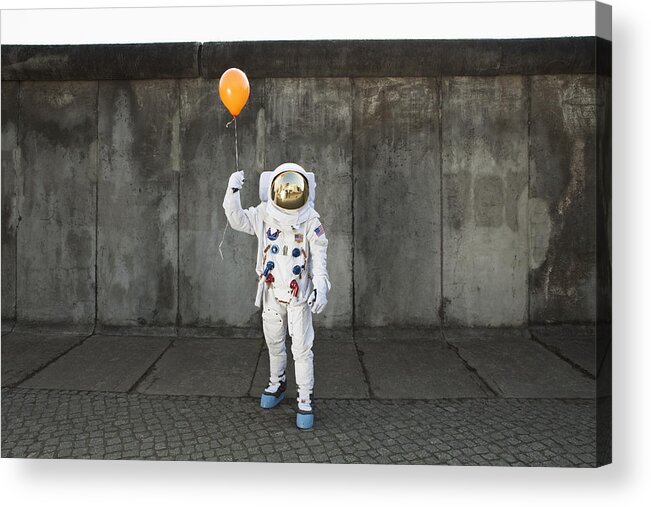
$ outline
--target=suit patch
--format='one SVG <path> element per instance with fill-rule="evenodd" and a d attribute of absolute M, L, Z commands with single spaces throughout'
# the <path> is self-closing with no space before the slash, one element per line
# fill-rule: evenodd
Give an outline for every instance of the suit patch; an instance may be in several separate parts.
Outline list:
<path fill-rule="evenodd" d="M 301 233 L 298 233 L 294 234 L 294 241 L 297 243 L 302 243 L 304 240 L 304 235 Z"/>
<path fill-rule="evenodd" d="M 273 231 L 272 233 L 271 228 L 268 228 L 266 235 L 269 240 L 274 241 L 277 239 L 281 231 L 277 229 L 274 233 Z"/>
<path fill-rule="evenodd" d="M 325 233 L 323 225 L 319 225 L 314 231 L 316 233 L 317 237 L 319 237 L 323 235 Z"/>

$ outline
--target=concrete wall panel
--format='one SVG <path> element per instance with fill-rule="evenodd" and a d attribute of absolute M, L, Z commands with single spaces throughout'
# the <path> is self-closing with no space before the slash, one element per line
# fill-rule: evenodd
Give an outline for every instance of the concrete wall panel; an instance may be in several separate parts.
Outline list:
<path fill-rule="evenodd" d="M 16 181 L 18 145 L 19 82 L 2 82 L 1 91 L 1 110 L 2 134 L 1 140 L 2 200 L 2 244 L 1 248 L 2 282 L 2 321 L 15 321 L 16 257 L 16 230 L 18 222 L 16 195 L 17 191 Z"/>
<path fill-rule="evenodd" d="M 530 179 L 530 196 L 533 204 L 530 213 L 530 320 L 535 323 L 554 322 L 587 322 L 595 320 L 596 266 L 596 99 L 596 78 L 592 76 L 535 76 L 531 78 Z"/>
<path fill-rule="evenodd" d="M 173 80 L 151 81 L 117 81 L 101 82 L 99 86 L 99 115 L 100 172 L 98 214 L 98 320 L 104 326 L 126 326 L 135 325 L 168 326 L 175 324 L 177 313 L 177 261 L 179 149 L 179 130 L 180 126 L 178 81 Z"/>
<path fill-rule="evenodd" d="M 198 77 L 200 44 L 195 42 L 180 42 L 174 43 L 91 44 L 71 45 L 2 45 L 2 80 L 71 80 L 177 78 L 188 77 Z"/>
<path fill-rule="evenodd" d="M 443 292 L 446 324 L 470 326 L 507 326 L 525 324 L 527 316 L 527 267 L 528 263 L 527 206 L 528 163 L 527 158 L 527 99 L 525 78 L 518 76 L 502 76 L 493 78 L 444 78 L 442 85 L 442 115 L 443 227 Z"/>
<path fill-rule="evenodd" d="M 18 130 L 21 153 L 18 188 L 19 213 L 21 218 L 18 237 L 18 320 L 57 323 L 92 323 L 95 315 L 95 212 L 97 165 L 97 82 L 21 82 L 20 120 Z"/>
<path fill-rule="evenodd" d="M 478 76 L 520 74 L 550 74 L 594 72 L 596 66 L 595 55 L 596 37 L 561 37 L 532 39 L 388 40 L 325 40 L 206 42 L 201 47 L 201 76 L 211 78 L 219 77 L 227 69 L 234 66 L 245 69 L 249 77 L 261 78 L 322 77 L 425 77 L 473 75 Z M 7 51 L 9 76 L 15 75 L 14 63 L 17 59 L 12 51 Z M 33 73 L 40 71 L 38 65 L 27 69 Z"/>
<path fill-rule="evenodd" d="M 303 78 L 287 79 L 267 79 L 265 107 L 266 113 L 266 168 L 271 170 L 284 162 L 295 162 L 315 173 L 317 185 L 316 208 L 320 214 L 329 240 L 328 265 L 332 286 L 328 305 L 324 313 L 315 318 L 315 325 L 329 328 L 350 327 L 352 323 L 352 217 L 350 212 L 352 197 L 351 173 L 352 161 L 352 147 L 351 80 L 346 78 L 318 79 Z"/>
<path fill-rule="evenodd" d="M 384 79 L 354 79 L 354 234 L 355 323 L 356 327 L 372 327 L 388 325 L 417 326 L 437 325 L 439 321 L 438 311 L 440 303 L 440 184 L 438 106 L 438 83 L 436 79 L 386 78 Z"/>
<path fill-rule="evenodd" d="M 232 326 L 261 328 L 261 322 L 258 310 L 254 305 L 256 286 L 255 260 L 257 244 L 255 237 L 227 228 L 222 248 L 223 262 L 217 249 L 225 229 L 226 219 L 222 204 L 229 176 L 236 169 L 235 156 L 234 125 L 225 126 L 232 118 L 220 101 L 218 93 L 218 80 L 200 80 L 181 80 L 181 137 L 180 224 L 180 283 L 179 287 L 180 323 L 185 326 Z M 241 198 L 243 207 L 258 205 L 258 181 L 260 172 L 264 170 L 265 138 L 264 80 L 252 81 L 249 101 L 237 119 L 240 168 L 246 173 Z"/>

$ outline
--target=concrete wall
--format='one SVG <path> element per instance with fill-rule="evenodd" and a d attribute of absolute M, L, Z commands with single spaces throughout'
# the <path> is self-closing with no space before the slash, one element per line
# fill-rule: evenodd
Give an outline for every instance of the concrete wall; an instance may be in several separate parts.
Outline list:
<path fill-rule="evenodd" d="M 442 93 L 442 165 L 444 205 L 443 210 L 443 294 L 445 298 L 445 318 L 453 325 L 469 325 L 512 326 L 527 322 L 528 286 L 527 282 L 528 226 L 527 214 L 528 202 L 528 122 L 526 78 L 520 76 L 501 76 L 497 77 L 455 77 L 444 79 Z"/>
<path fill-rule="evenodd" d="M 1 308 L 3 320 L 14 320 L 16 315 L 16 264 L 17 252 L 16 231 L 18 224 L 17 201 L 17 157 L 19 156 L 18 137 L 19 82 L 2 82 L 1 97 L 1 144 L 2 224 L 1 277 L 2 303 Z"/>
<path fill-rule="evenodd" d="M 362 327 L 392 325 L 427 326 L 438 325 L 441 296 L 441 255 L 440 178 L 439 81 L 434 78 L 362 78 L 353 80 L 354 96 L 354 198 L 355 324 Z"/>
<path fill-rule="evenodd" d="M 17 231 L 17 320 L 45 322 L 82 324 L 93 322 L 95 317 L 95 295 L 97 140 L 98 108 L 97 103 L 97 82 L 79 81 L 26 81 L 20 83 L 18 134 L 17 209 L 19 224 Z"/>
<path fill-rule="evenodd" d="M 257 176 L 285 161 L 295 161 L 317 174 L 317 202 L 330 242 L 329 265 L 333 286 L 328 307 L 316 325 L 334 330 L 354 327 L 513 326 L 547 322 L 594 322 L 597 310 L 597 233 L 597 216 L 608 216 L 610 193 L 604 179 L 598 198 L 597 164 L 607 180 L 608 121 L 598 120 L 597 89 L 603 103 L 607 85 L 596 81 L 593 37 L 552 41 L 488 41 L 378 42 L 287 44 L 284 54 L 276 43 L 162 45 L 168 64 L 151 44 L 139 53 L 152 56 L 134 64 L 138 48 L 72 47 L 3 47 L 2 116 L 2 319 L 27 323 L 66 323 L 107 327 L 193 328 L 260 329 L 259 314 L 253 305 L 255 241 L 250 237 L 227 229 L 221 262 L 217 248 L 226 224 L 221 204 L 228 176 L 235 168 L 233 128 L 218 96 L 218 76 L 237 59 L 251 79 L 251 98 L 238 120 L 240 164 L 248 177 L 241 197 L 246 205 L 257 204 Z M 363 49 L 369 56 L 362 62 L 356 54 Z"/>

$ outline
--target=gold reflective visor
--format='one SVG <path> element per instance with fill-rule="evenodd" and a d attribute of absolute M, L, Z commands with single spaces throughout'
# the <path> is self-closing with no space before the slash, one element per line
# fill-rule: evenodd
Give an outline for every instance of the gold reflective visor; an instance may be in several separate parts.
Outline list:
<path fill-rule="evenodd" d="M 271 183 L 271 198 L 274 203 L 281 208 L 289 210 L 293 210 L 301 208 L 308 200 L 308 184 L 306 178 L 300 173 L 293 171 L 285 171 L 278 174 Z"/>

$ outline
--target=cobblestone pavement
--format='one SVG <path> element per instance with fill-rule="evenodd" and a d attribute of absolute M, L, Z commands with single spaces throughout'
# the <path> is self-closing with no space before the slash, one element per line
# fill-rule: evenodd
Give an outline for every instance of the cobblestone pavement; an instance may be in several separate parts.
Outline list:
<path fill-rule="evenodd" d="M 482 465 L 525 466 L 595 466 L 595 402 L 590 400 L 514 399 L 464 399 L 431 401 L 317 400 L 315 429 L 302 432 L 294 428 L 294 404 L 286 401 L 271 411 L 263 411 L 255 398 L 192 397 L 11 388 L 2 390 L 2 457 L 241 461 Z"/>

